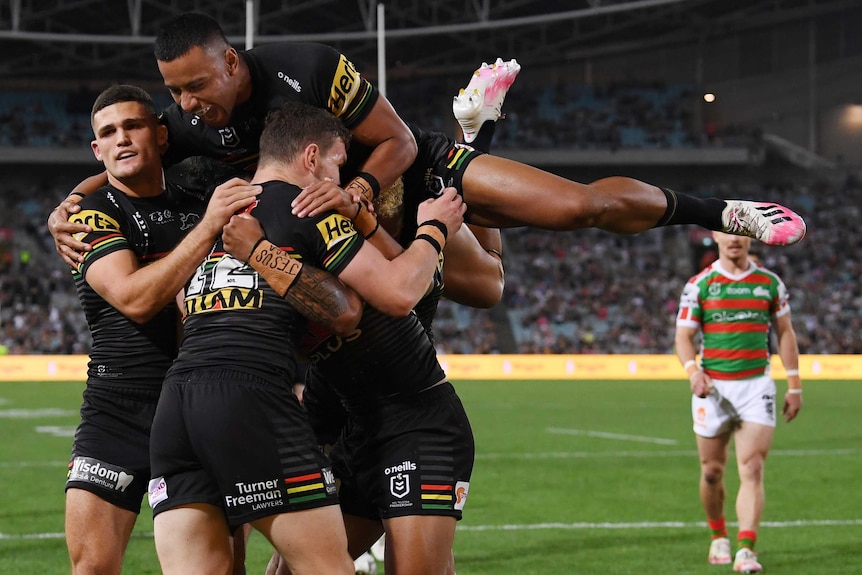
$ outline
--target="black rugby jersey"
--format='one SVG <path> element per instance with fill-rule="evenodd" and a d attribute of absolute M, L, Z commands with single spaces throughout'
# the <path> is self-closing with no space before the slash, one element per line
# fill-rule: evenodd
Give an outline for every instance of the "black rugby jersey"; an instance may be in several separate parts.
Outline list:
<path fill-rule="evenodd" d="M 87 370 L 91 383 L 142 388 L 159 388 L 167 371 L 177 352 L 177 331 L 178 311 L 173 301 L 147 323 L 140 325 L 127 318 L 95 292 L 86 281 L 86 274 L 91 264 L 104 256 L 122 250 L 132 250 L 141 266 L 165 256 L 201 218 L 205 209 L 204 203 L 176 192 L 169 182 L 168 193 L 153 198 L 140 198 L 128 196 L 111 186 L 104 187 L 82 199 L 80 212 L 71 216 L 69 221 L 88 224 L 94 230 L 77 238 L 91 245 L 92 251 L 85 253 L 85 259 L 73 273 L 80 302 L 87 319 L 93 343 Z"/>
<path fill-rule="evenodd" d="M 366 118 L 378 98 L 378 91 L 359 74 L 351 62 L 334 48 L 323 44 L 283 42 L 264 45 L 239 53 L 249 65 L 253 88 L 250 100 L 234 108 L 229 124 L 221 129 L 208 126 L 196 115 L 185 112 L 175 103 L 162 112 L 160 119 L 168 128 L 170 145 L 162 161 L 168 167 L 187 157 L 200 155 L 218 158 L 223 162 L 251 172 L 257 164 L 259 152 L 259 140 L 267 113 L 289 101 L 295 101 L 330 110 L 351 129 Z"/>
<path fill-rule="evenodd" d="M 313 341 L 309 352 L 309 378 L 326 381 L 347 406 L 373 403 L 380 398 L 414 394 L 445 379 L 445 374 L 436 358 L 436 350 L 415 313 L 399 318 L 386 315 L 366 304 L 360 323 L 354 333 L 346 337 L 339 337 L 331 334 Z"/>
<path fill-rule="evenodd" d="M 186 287 L 184 333 L 182 346 L 171 373 L 203 367 L 222 367 L 250 372 L 283 384 L 295 381 L 297 347 L 305 319 L 265 282 L 252 267 L 226 254 L 220 238 L 207 259 Z M 353 228 L 350 220 L 332 212 L 309 218 L 298 218 L 291 214 L 291 201 L 302 191 L 298 187 L 281 182 L 267 182 L 249 212 L 259 220 L 266 233 L 267 239 L 301 261 L 336 275 L 349 263 L 361 247 L 363 239 Z"/>

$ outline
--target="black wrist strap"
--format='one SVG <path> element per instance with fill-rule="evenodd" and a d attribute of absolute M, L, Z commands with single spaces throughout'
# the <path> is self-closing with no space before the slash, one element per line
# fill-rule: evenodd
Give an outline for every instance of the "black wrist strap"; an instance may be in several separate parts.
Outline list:
<path fill-rule="evenodd" d="M 438 255 L 442 252 L 442 247 L 438 241 L 435 238 L 428 234 L 418 234 L 413 240 L 423 240 L 427 242 L 432 245 L 435 249 Z"/>
<path fill-rule="evenodd" d="M 379 182 L 372 174 L 365 172 L 359 172 L 355 175 L 362 178 L 367 182 L 371 188 L 372 192 L 372 199 L 375 199 L 379 196 L 381 189 Z"/>
<path fill-rule="evenodd" d="M 440 230 L 443 235 L 445 241 L 448 239 L 448 231 L 446 225 L 441 221 L 436 219 L 432 219 L 421 223 L 418 227 L 421 228 L 422 226 L 429 225 L 435 227 Z"/>

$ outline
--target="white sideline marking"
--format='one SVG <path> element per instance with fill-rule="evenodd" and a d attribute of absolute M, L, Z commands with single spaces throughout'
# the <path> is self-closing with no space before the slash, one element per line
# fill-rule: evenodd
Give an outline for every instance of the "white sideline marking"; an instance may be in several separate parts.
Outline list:
<path fill-rule="evenodd" d="M 457 531 L 509 531 L 559 529 L 581 530 L 604 529 L 654 529 L 667 528 L 671 529 L 688 528 L 695 528 L 702 529 L 706 527 L 706 522 L 644 522 L 622 523 L 577 523 L 548 523 L 517 525 L 461 525 L 457 526 Z M 862 525 L 862 519 L 851 519 L 847 520 L 808 520 L 777 522 L 761 522 L 761 526 L 778 528 L 828 526 L 853 526 Z M 736 522 L 728 522 L 728 526 L 738 526 Z"/>
<path fill-rule="evenodd" d="M 58 408 L 42 408 L 40 409 L 10 409 L 0 410 L 0 418 L 19 419 L 29 419 L 51 417 L 65 417 L 78 415 L 80 411 L 74 410 L 66 410 Z"/>
<path fill-rule="evenodd" d="M 541 459 L 576 459 L 599 458 L 647 458 L 670 457 L 697 457 L 697 450 L 677 450 L 673 451 L 614 451 L 592 452 L 554 452 L 523 454 L 511 453 L 477 453 L 475 459 L 520 459 L 524 460 Z M 770 457 L 777 456 L 832 456 L 855 455 L 862 453 L 862 449 L 848 449 L 820 450 L 784 450 L 778 449 L 770 451 Z M 68 466 L 68 461 L 0 461 L 0 468 L 49 467 L 64 467 Z"/>
<path fill-rule="evenodd" d="M 38 433 L 48 434 L 57 437 L 74 437 L 77 426 L 37 426 L 34 430 Z"/>
<path fill-rule="evenodd" d="M 65 467 L 68 465 L 68 461 L 28 461 L 6 462 L 0 461 L 0 468 L 14 468 L 37 467 Z"/>
<path fill-rule="evenodd" d="M 579 435 L 584 435 L 590 437 L 597 437 L 607 439 L 615 439 L 625 441 L 630 441 L 659 444 L 664 445 L 678 445 L 678 440 L 625 434 L 618 434 L 598 431 L 558 428 L 547 428 L 546 432 L 554 434 Z"/>
<path fill-rule="evenodd" d="M 495 460 L 502 459 L 526 460 L 541 459 L 577 459 L 600 458 L 647 458 L 670 457 L 697 457 L 697 450 L 656 451 L 610 451 L 588 452 L 556 452 L 534 453 L 477 453 L 474 459 L 491 459 Z M 770 451 L 770 457 L 777 456 L 830 456 L 857 455 L 862 453 L 862 449 L 850 448 L 846 449 L 822 450 L 775 449 Z"/>
<path fill-rule="evenodd" d="M 607 522 L 597 523 L 585 522 L 493 525 L 458 525 L 457 531 L 523 531 L 556 529 L 569 530 L 594 530 L 649 529 L 681 529 L 692 528 L 703 529 L 707 526 L 705 522 L 671 522 L 629 522 L 613 523 Z M 846 520 L 806 520 L 775 522 L 762 522 L 761 527 L 781 528 L 835 526 L 862 526 L 862 519 L 848 519 Z M 61 539 L 66 536 L 61 532 L 53 533 L 38 533 L 20 534 L 0 533 L 0 540 L 28 540 Z M 133 532 L 131 536 L 153 538 L 153 532 Z M 733 522 L 728 522 L 729 526 L 734 527 L 739 524 Z"/>

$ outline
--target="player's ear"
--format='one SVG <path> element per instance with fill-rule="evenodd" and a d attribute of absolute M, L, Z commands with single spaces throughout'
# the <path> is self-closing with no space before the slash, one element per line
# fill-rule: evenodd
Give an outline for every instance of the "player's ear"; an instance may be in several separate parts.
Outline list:
<path fill-rule="evenodd" d="M 303 167 L 310 172 L 315 173 L 319 163 L 320 157 L 320 151 L 319 147 L 315 142 L 307 145 L 303 152 Z"/>
<path fill-rule="evenodd" d="M 237 51 L 232 47 L 228 47 L 225 51 L 225 61 L 227 69 L 229 75 L 235 75 L 239 67 L 239 57 Z"/>
<path fill-rule="evenodd" d="M 101 153 L 99 147 L 98 143 L 96 140 L 92 140 L 94 141 L 91 141 L 91 148 L 93 152 L 95 157 L 99 162 L 103 161 Z"/>
<path fill-rule="evenodd" d="M 159 152 L 162 156 L 167 150 L 168 146 L 168 130 L 166 126 L 162 124 L 158 124 L 156 128 L 157 142 L 159 148 Z"/>

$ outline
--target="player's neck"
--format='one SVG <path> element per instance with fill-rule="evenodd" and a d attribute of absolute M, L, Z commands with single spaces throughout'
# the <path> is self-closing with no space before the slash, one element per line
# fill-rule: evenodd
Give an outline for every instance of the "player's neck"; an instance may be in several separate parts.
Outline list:
<path fill-rule="evenodd" d="M 747 256 L 740 256 L 742 257 L 735 258 L 721 257 L 719 260 L 723 269 L 732 275 L 739 275 L 749 270 L 751 266 L 750 262 Z"/>
<path fill-rule="evenodd" d="M 164 193 L 165 189 L 165 184 L 163 172 L 160 168 L 157 173 L 139 173 L 128 177 L 118 178 L 108 172 L 108 180 L 111 185 L 128 196 L 145 198 L 158 196 Z"/>
<path fill-rule="evenodd" d="M 237 77 L 237 86 L 238 84 L 236 105 L 241 105 L 249 101 L 252 95 L 253 90 L 252 79 L 248 64 L 246 60 L 241 53 L 238 56 L 239 60 L 236 73 Z"/>
<path fill-rule="evenodd" d="M 283 181 L 297 186 L 301 188 L 305 187 L 317 180 L 313 175 L 294 169 L 290 165 L 276 164 L 269 164 L 271 165 L 258 166 L 251 184 L 260 184 L 270 181 Z"/>

